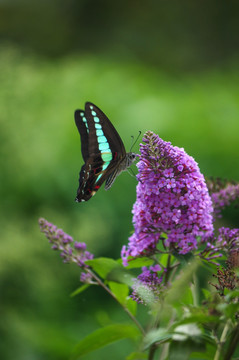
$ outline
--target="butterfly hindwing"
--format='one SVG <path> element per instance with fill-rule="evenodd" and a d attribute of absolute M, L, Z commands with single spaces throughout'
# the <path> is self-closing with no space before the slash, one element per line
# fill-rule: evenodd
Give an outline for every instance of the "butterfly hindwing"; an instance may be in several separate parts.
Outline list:
<path fill-rule="evenodd" d="M 87 201 L 95 194 L 104 182 L 117 168 L 119 163 L 125 158 L 126 154 L 124 146 L 122 141 L 116 130 L 103 112 L 97 107 L 91 103 L 87 102 L 85 106 L 85 111 L 79 110 L 75 111 L 75 118 L 76 124 L 81 136 L 81 146 L 83 158 L 85 162 L 80 171 L 79 186 L 77 193 L 76 201 Z"/>

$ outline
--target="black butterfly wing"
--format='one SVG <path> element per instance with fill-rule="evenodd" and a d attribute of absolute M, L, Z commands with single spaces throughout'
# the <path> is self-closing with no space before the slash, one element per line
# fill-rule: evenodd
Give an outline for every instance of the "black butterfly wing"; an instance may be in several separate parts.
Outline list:
<path fill-rule="evenodd" d="M 89 156 L 89 131 L 87 121 L 85 117 L 85 114 L 83 110 L 76 110 L 75 113 L 75 122 L 77 127 L 80 134 L 81 140 L 81 150 L 84 161 L 86 162 Z"/>
<path fill-rule="evenodd" d="M 118 165 L 126 156 L 126 152 L 122 141 L 118 133 L 105 114 L 97 107 L 94 104 L 87 102 L 85 106 L 85 111 L 77 110 L 75 113 L 75 118 L 76 124 L 81 136 L 81 145 L 83 158 L 85 162 L 80 171 L 79 186 L 76 199 L 77 202 L 89 200 L 98 190 L 111 173 L 114 172 Z"/>
<path fill-rule="evenodd" d="M 109 143 L 111 152 L 114 153 L 118 153 L 114 155 L 116 163 L 120 158 L 125 156 L 126 154 L 125 148 L 123 143 L 118 133 L 113 125 L 105 114 L 95 105 L 89 102 L 88 101 L 85 105 L 85 114 L 86 118 L 92 120 L 89 122 L 89 126 L 92 125 L 92 130 L 93 137 L 91 137 L 92 142 L 90 145 L 96 146 L 94 145 L 98 143 L 94 140 L 97 140 L 96 129 L 97 123 L 94 122 L 94 119 L 99 119 L 99 123 L 102 127 L 102 130 Z M 95 115 L 92 115 L 92 111 Z M 96 147 L 98 147 L 97 144 Z"/>

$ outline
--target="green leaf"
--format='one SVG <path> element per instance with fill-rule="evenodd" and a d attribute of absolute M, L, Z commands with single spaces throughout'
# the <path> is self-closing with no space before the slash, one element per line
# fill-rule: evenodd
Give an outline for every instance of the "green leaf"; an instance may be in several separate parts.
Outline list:
<path fill-rule="evenodd" d="M 211 299 L 212 298 L 212 294 L 208 289 L 202 288 L 204 289 L 201 289 L 206 300 Z"/>
<path fill-rule="evenodd" d="M 230 290 L 228 288 L 224 288 L 224 292 L 223 290 L 224 296 L 226 296 L 230 294 Z"/>
<path fill-rule="evenodd" d="M 137 307 L 137 303 L 130 298 L 129 295 L 129 289 L 128 285 L 109 281 L 108 284 L 110 289 L 114 294 L 118 300 L 122 305 L 126 306 L 129 311 L 134 315 L 136 314 Z"/>
<path fill-rule="evenodd" d="M 70 294 L 71 297 L 73 297 L 83 292 L 89 287 L 94 284 L 85 284 L 83 285 L 75 290 L 75 291 Z"/>
<path fill-rule="evenodd" d="M 194 350 L 191 354 L 190 359 L 195 360 L 193 359 L 206 360 L 210 360 L 214 359 L 215 354 L 216 350 L 216 347 L 214 342 L 214 346 L 209 345 L 207 344 L 205 349 L 204 345 L 200 348 L 202 349 L 194 349 Z M 203 356 L 202 354 L 203 351 Z"/>
<path fill-rule="evenodd" d="M 171 339 L 172 335 L 171 332 L 170 334 L 166 328 L 158 328 L 160 329 L 153 330 L 147 333 L 144 339 L 144 348 L 146 349 L 150 347 L 153 343 L 158 342 L 159 342 Z"/>
<path fill-rule="evenodd" d="M 230 300 L 238 297 L 239 297 L 239 290 L 235 290 L 231 291 L 226 295 L 225 300 L 228 301 L 232 301 Z"/>
<path fill-rule="evenodd" d="M 207 271 L 208 272 L 212 274 L 215 273 L 217 266 L 214 264 L 210 263 L 206 260 L 201 258 L 201 267 Z"/>
<path fill-rule="evenodd" d="M 183 304 L 188 305 L 186 306 L 193 305 L 193 296 L 191 287 L 186 287 L 188 288 L 185 288 L 183 293 L 181 294 L 180 303 Z"/>
<path fill-rule="evenodd" d="M 137 339 L 141 334 L 139 330 L 135 326 L 123 324 L 116 324 L 114 325 L 110 325 L 95 331 L 80 341 L 73 352 L 72 359 L 78 359 L 83 356 L 91 352 L 103 347 L 107 345 L 125 338 Z"/>
<path fill-rule="evenodd" d="M 180 341 L 178 342 L 174 341 L 170 343 L 168 360 L 186 360 L 190 359 L 190 354 L 193 352 L 203 352 L 205 351 L 205 347 L 203 343 L 197 343 L 191 340 L 186 340 L 188 341 Z"/>
<path fill-rule="evenodd" d="M 110 281 L 108 283 L 109 287 L 120 303 L 124 305 L 126 304 L 127 297 L 129 293 L 129 288 L 127 285 L 114 282 Z"/>
<path fill-rule="evenodd" d="M 86 261 L 86 264 L 90 266 L 102 279 L 116 282 L 126 284 L 130 287 L 132 285 L 134 276 L 124 267 L 118 262 L 112 259 L 108 258 L 99 258 L 95 259 Z"/>
<path fill-rule="evenodd" d="M 176 259 L 183 265 L 187 265 L 188 263 L 193 261 L 194 257 L 193 253 L 190 252 L 186 254 L 180 254 L 176 252 L 173 253 L 173 254 Z"/>
<path fill-rule="evenodd" d="M 209 334 L 204 333 L 202 336 L 203 343 L 209 345 L 214 346 L 216 349 L 216 347 L 215 336 L 214 338 L 212 334 L 211 336 L 209 332 Z"/>
<path fill-rule="evenodd" d="M 161 264 L 165 267 L 167 267 L 168 260 L 169 254 L 164 254 L 160 255 L 160 264 Z M 173 264 L 175 260 L 175 258 L 172 254 L 171 256 L 171 264 Z"/>
<path fill-rule="evenodd" d="M 223 303 L 225 304 L 221 304 L 217 305 L 217 308 L 218 310 L 223 312 L 228 318 L 232 318 L 233 320 L 235 318 L 235 314 L 239 311 L 239 303 L 233 303 L 229 304 Z"/>
<path fill-rule="evenodd" d="M 175 306 L 180 302 L 182 298 L 184 293 L 189 286 L 191 281 L 192 281 L 194 273 L 198 267 L 200 263 L 196 260 L 186 266 L 182 269 L 179 277 L 174 281 L 165 298 L 165 302 L 168 304 L 173 304 L 171 305 Z"/>
<path fill-rule="evenodd" d="M 91 267 L 101 278 L 105 279 L 108 273 L 114 269 L 115 268 L 122 268 L 122 266 L 114 260 L 110 258 L 105 258 L 101 257 L 103 258 L 99 258 L 91 260 L 87 260 L 85 263 Z"/>
<path fill-rule="evenodd" d="M 134 352 L 132 353 L 126 357 L 126 360 L 143 360 L 148 359 L 148 354 L 144 352 Z"/>
<path fill-rule="evenodd" d="M 129 311 L 131 312 L 131 314 L 135 316 L 137 312 L 137 305 L 138 305 L 136 301 L 135 301 L 130 297 L 128 297 L 126 302 L 126 306 Z"/>
<path fill-rule="evenodd" d="M 126 269 L 141 268 L 145 266 L 151 266 L 154 262 L 154 260 L 144 257 L 140 257 L 142 258 L 132 258 L 132 261 L 130 258 L 130 260 L 126 268 Z"/>
<path fill-rule="evenodd" d="M 211 316 L 204 314 L 198 314 L 194 315 L 188 316 L 187 317 L 180 321 L 174 322 L 170 329 L 171 331 L 175 329 L 178 326 L 186 324 L 196 323 L 204 325 L 204 324 L 211 323 L 216 323 L 219 321 L 219 317 L 217 316 Z"/>
<path fill-rule="evenodd" d="M 209 354 L 205 353 L 205 351 L 203 348 L 201 352 L 192 352 L 190 356 L 190 359 L 195 360 L 193 359 L 197 360 L 195 359 L 203 360 L 201 359 L 206 360 L 211 360 L 213 359 L 211 354 Z M 203 351 L 203 356 L 202 354 Z M 215 356 L 215 353 L 214 354 Z"/>
<path fill-rule="evenodd" d="M 172 336 L 173 340 L 180 341 L 184 341 L 189 338 L 197 338 L 201 336 L 202 334 L 202 332 L 200 328 L 195 323 L 191 323 L 189 324 L 185 324 L 177 326 L 174 330 L 174 332 Z"/>
<path fill-rule="evenodd" d="M 131 287 L 134 281 L 133 280 L 135 277 L 136 276 L 130 273 L 130 272 L 123 267 L 121 266 L 122 267 L 117 267 L 113 269 L 107 274 L 106 279 L 106 280 L 111 281 L 112 281 L 127 285 L 127 286 Z"/>

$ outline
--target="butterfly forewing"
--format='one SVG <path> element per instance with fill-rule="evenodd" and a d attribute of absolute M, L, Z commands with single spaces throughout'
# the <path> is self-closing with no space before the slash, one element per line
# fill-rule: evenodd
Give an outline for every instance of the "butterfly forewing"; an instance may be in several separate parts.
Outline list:
<path fill-rule="evenodd" d="M 126 155 L 125 149 L 122 141 L 116 130 L 104 113 L 97 107 L 91 103 L 87 102 L 85 106 L 85 111 L 77 110 L 75 113 L 76 124 L 81 136 L 81 143 L 82 153 L 85 163 L 82 167 L 80 172 L 79 187 L 77 193 L 76 201 L 87 201 L 93 196 L 103 183 L 117 168 Z"/>
<path fill-rule="evenodd" d="M 89 156 L 89 144 L 88 146 L 89 140 L 89 131 L 87 121 L 85 117 L 85 114 L 83 110 L 76 110 L 75 113 L 75 122 L 77 127 L 80 134 L 81 140 L 81 149 L 83 158 L 85 162 L 86 162 Z"/>

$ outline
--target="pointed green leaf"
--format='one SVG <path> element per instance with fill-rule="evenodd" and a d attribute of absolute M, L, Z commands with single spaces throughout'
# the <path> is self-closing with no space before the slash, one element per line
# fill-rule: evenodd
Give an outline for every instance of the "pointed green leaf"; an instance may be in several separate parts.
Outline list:
<path fill-rule="evenodd" d="M 214 359 L 215 353 L 217 348 L 214 342 L 214 346 L 209 345 L 207 344 L 205 348 L 203 343 L 201 349 L 194 349 L 194 350 L 191 354 L 190 359 L 209 360 L 210 360 Z"/>
<path fill-rule="evenodd" d="M 190 359 L 197 360 L 195 359 L 203 360 L 201 359 L 206 360 L 212 360 L 213 358 L 211 354 L 209 354 L 205 353 L 205 349 L 203 348 L 202 347 L 201 352 L 192 352 L 190 358 Z M 214 354 L 215 356 L 215 352 L 214 350 Z"/>
<path fill-rule="evenodd" d="M 137 268 L 141 268 L 145 266 L 151 266 L 154 262 L 154 260 L 144 257 L 140 257 L 142 258 L 134 258 L 130 259 L 126 268 L 129 269 Z"/>
<path fill-rule="evenodd" d="M 108 283 L 109 287 L 118 300 L 121 304 L 125 305 L 127 296 L 128 296 L 129 292 L 129 288 L 127 285 L 114 282 L 110 281 Z"/>
<path fill-rule="evenodd" d="M 229 318 L 230 318 L 234 319 L 235 315 L 239 310 L 239 303 L 237 302 L 238 303 L 225 304 L 227 303 L 217 305 L 217 309 L 220 311 L 221 311 Z"/>
<path fill-rule="evenodd" d="M 126 305 L 127 309 L 131 312 L 131 314 L 135 316 L 137 312 L 137 305 L 138 305 L 136 301 L 135 301 L 130 297 L 128 297 L 127 300 Z"/>
<path fill-rule="evenodd" d="M 72 359 L 78 359 L 90 352 L 94 351 L 107 345 L 125 338 L 135 339 L 141 335 L 140 331 L 136 327 L 131 325 L 121 324 L 116 324 L 114 325 L 110 325 L 95 331 L 80 341 L 73 352 Z"/>
<path fill-rule="evenodd" d="M 171 304 L 175 306 L 181 301 L 182 296 L 186 290 L 189 286 L 189 285 L 192 280 L 194 272 L 195 272 L 199 265 L 199 262 L 196 260 L 186 266 L 182 269 L 179 277 L 174 281 L 165 298 L 165 302 L 168 304 Z"/>
<path fill-rule="evenodd" d="M 167 266 L 169 254 L 162 254 L 160 257 L 160 262 L 164 267 L 168 267 Z M 175 259 L 175 258 L 172 254 L 171 256 L 171 263 L 173 263 Z"/>
<path fill-rule="evenodd" d="M 235 290 L 231 291 L 226 295 L 225 300 L 227 301 L 231 301 L 231 299 L 238 298 L 239 296 L 239 290 Z"/>
<path fill-rule="evenodd" d="M 148 359 L 148 354 L 144 352 L 145 353 L 141 352 L 134 352 L 132 353 L 126 357 L 126 360 L 143 360 Z"/>
<path fill-rule="evenodd" d="M 123 267 L 114 260 L 110 258 L 105 258 L 101 257 L 103 258 L 99 258 L 91 260 L 87 260 L 85 263 L 91 267 L 98 275 L 104 279 L 106 278 L 107 274 L 115 268 L 119 268 Z"/>
<path fill-rule="evenodd" d="M 109 287 L 110 289 L 114 294 L 120 303 L 124 306 L 126 306 L 129 311 L 134 315 L 136 314 L 137 304 L 136 302 L 132 300 L 133 299 L 129 297 L 129 288 L 127 285 L 113 282 L 108 282 Z"/>
<path fill-rule="evenodd" d="M 193 296 L 191 287 L 187 287 L 183 290 L 185 291 L 181 294 L 180 303 L 182 304 L 186 304 L 187 306 L 192 305 L 193 305 Z"/>
<path fill-rule="evenodd" d="M 203 288 L 202 291 L 206 300 L 211 299 L 212 295 L 212 293 L 207 289 Z"/>
<path fill-rule="evenodd" d="M 173 331 L 176 327 L 181 325 L 195 323 L 200 324 L 217 323 L 218 323 L 219 319 L 219 317 L 217 316 L 211 316 L 204 314 L 195 314 L 197 315 L 192 315 L 188 316 L 182 320 L 175 322 L 174 323 L 171 327 L 170 330 Z"/>
<path fill-rule="evenodd" d="M 173 334 L 170 334 L 166 328 L 158 328 L 160 329 L 152 330 L 149 332 L 147 334 L 144 339 L 144 348 L 146 349 L 150 347 L 153 343 L 158 342 L 165 341 L 171 339 L 172 335 Z"/>
<path fill-rule="evenodd" d="M 215 336 L 214 338 L 212 334 L 211 336 L 209 332 L 209 334 L 204 333 L 202 336 L 203 343 L 208 345 L 209 343 L 212 346 L 216 347 L 217 345 L 215 341 Z"/>
<path fill-rule="evenodd" d="M 169 349 L 169 353 L 168 360 L 186 360 L 190 359 L 190 355 L 192 352 L 196 352 L 205 351 L 205 347 L 203 344 L 194 342 L 194 341 L 189 340 L 187 341 L 183 341 L 177 342 L 175 341 L 171 342 Z"/>
<path fill-rule="evenodd" d="M 134 281 L 135 275 L 131 274 L 127 269 L 122 266 L 120 267 L 113 268 L 107 275 L 105 280 L 117 282 L 122 284 L 126 284 L 126 285 L 131 287 Z"/>
<path fill-rule="evenodd" d="M 178 261 L 183 265 L 187 265 L 188 263 L 193 261 L 194 256 L 193 253 L 190 252 L 186 254 L 180 254 L 176 252 L 173 253 L 173 254 Z"/>
<path fill-rule="evenodd" d="M 174 332 L 172 336 L 173 340 L 180 341 L 184 341 L 189 338 L 191 337 L 196 338 L 201 336 L 202 334 L 202 332 L 198 325 L 194 323 L 189 323 L 191 324 L 185 324 L 177 326 L 174 330 Z"/>
<path fill-rule="evenodd" d="M 86 264 L 90 266 L 101 278 L 106 280 L 113 281 L 125 284 L 131 286 L 133 282 L 132 278 L 134 277 L 130 272 L 123 267 L 119 262 L 109 258 L 99 258 L 95 259 L 86 261 Z"/>

